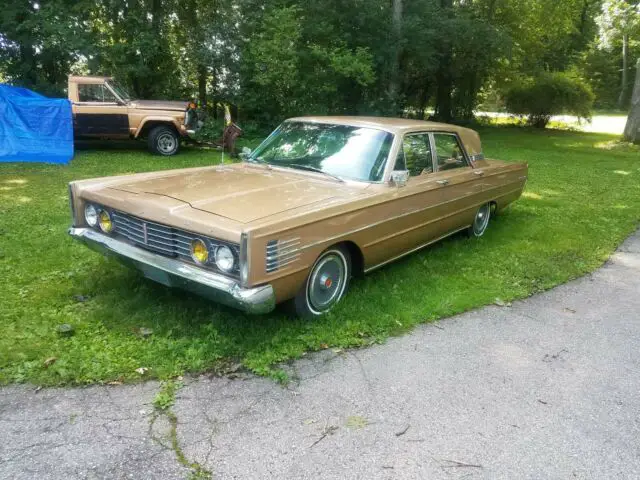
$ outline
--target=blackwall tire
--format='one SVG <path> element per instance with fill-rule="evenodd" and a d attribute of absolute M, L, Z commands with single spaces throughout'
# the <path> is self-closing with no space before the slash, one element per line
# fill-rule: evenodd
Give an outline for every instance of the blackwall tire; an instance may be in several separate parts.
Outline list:
<path fill-rule="evenodd" d="M 148 145 L 149 149 L 153 154 L 163 156 L 171 156 L 177 154 L 180 148 L 180 139 L 175 129 L 167 126 L 161 125 L 152 128 L 148 138 Z"/>

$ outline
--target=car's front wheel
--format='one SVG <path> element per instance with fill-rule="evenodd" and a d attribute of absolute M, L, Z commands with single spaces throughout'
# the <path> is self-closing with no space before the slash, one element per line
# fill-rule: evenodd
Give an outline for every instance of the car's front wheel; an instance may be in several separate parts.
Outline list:
<path fill-rule="evenodd" d="M 472 225 L 469 227 L 468 232 L 469 236 L 478 237 L 482 236 L 488 227 L 491 215 L 491 203 L 486 203 L 481 206 L 477 211 Z"/>
<path fill-rule="evenodd" d="M 150 132 L 148 139 L 148 145 L 151 152 L 158 155 L 169 156 L 177 154 L 180 146 L 180 139 L 175 129 L 164 125 L 160 125 L 153 128 Z"/>
<path fill-rule="evenodd" d="M 347 290 L 351 274 L 351 261 L 348 251 L 340 246 L 336 246 L 328 249 L 321 254 L 313 266 L 303 286 L 293 300 L 293 306 L 297 315 L 304 318 L 312 318 L 317 317 L 327 312 L 343 297 Z"/>

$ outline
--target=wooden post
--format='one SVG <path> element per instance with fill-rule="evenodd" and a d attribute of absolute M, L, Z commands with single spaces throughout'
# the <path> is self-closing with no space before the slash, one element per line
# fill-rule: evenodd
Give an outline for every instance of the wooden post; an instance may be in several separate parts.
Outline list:
<path fill-rule="evenodd" d="M 638 59 L 636 66 L 636 74 L 633 92 L 628 116 L 626 126 L 624 132 L 624 136 L 625 140 L 638 144 L 640 144 L 640 59 Z"/>

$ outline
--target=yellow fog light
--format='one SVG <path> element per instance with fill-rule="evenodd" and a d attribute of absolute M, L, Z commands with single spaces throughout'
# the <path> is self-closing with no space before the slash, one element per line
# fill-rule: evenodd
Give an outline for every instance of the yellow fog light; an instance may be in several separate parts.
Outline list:
<path fill-rule="evenodd" d="M 191 255 L 194 261 L 199 264 L 205 264 L 207 261 L 209 256 L 209 252 L 205 243 L 200 239 L 196 239 L 191 242 Z"/>
<path fill-rule="evenodd" d="M 113 228 L 113 224 L 111 218 L 109 214 L 106 210 L 101 210 L 98 216 L 99 226 L 102 231 L 106 233 L 110 233 Z"/>

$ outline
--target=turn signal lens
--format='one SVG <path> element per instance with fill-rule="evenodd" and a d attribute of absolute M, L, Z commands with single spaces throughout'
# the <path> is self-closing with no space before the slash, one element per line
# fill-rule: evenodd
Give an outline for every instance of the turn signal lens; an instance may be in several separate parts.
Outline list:
<path fill-rule="evenodd" d="M 93 204 L 88 204 L 85 208 L 85 219 L 87 223 L 90 227 L 94 227 L 97 226 L 98 220 L 98 213 L 96 209 Z"/>
<path fill-rule="evenodd" d="M 110 233 L 113 229 L 113 224 L 111 218 L 109 214 L 106 210 L 101 210 L 98 216 L 99 224 L 101 230 L 106 233 Z"/>
<path fill-rule="evenodd" d="M 209 253 L 206 245 L 201 239 L 194 239 L 191 244 L 191 255 L 194 261 L 199 264 L 204 264 L 208 261 Z"/>

